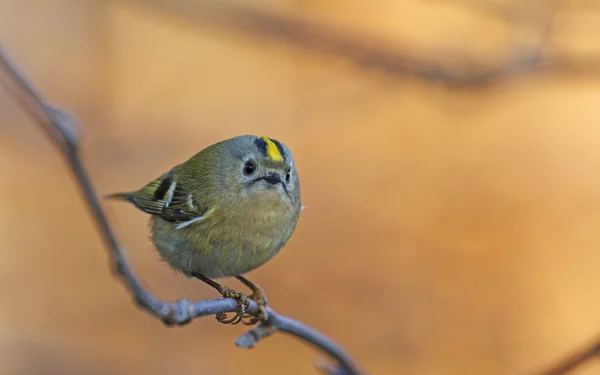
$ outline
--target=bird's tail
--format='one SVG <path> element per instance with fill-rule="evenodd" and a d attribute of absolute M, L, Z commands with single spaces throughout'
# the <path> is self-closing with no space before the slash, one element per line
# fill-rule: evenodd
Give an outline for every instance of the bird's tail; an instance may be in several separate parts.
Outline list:
<path fill-rule="evenodd" d="M 131 193 L 126 192 L 122 192 L 118 193 L 114 193 L 102 195 L 104 199 L 108 199 L 123 200 L 131 202 L 132 198 Z"/>

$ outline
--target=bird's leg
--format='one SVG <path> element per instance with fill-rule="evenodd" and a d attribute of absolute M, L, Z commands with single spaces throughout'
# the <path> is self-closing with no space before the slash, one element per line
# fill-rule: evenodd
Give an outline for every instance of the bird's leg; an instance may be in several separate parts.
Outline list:
<path fill-rule="evenodd" d="M 233 318 L 227 320 L 227 315 L 224 313 L 220 313 L 216 315 L 216 319 L 221 323 L 226 324 L 237 324 L 241 322 L 246 314 L 246 310 L 249 306 L 250 302 L 247 296 L 232 289 L 218 283 L 200 274 L 196 273 L 192 273 L 193 276 L 204 282 L 214 288 L 225 298 L 232 298 L 238 301 L 238 310 Z"/>
<path fill-rule="evenodd" d="M 246 278 L 242 276 L 236 276 L 236 278 L 253 291 L 252 295 L 249 297 L 256 302 L 258 306 L 258 312 L 255 316 L 251 316 L 249 320 L 241 322 L 247 325 L 252 325 L 260 321 L 266 321 L 268 318 L 268 314 L 266 309 L 267 303 L 267 299 L 263 289 L 258 285 L 252 282 Z"/>

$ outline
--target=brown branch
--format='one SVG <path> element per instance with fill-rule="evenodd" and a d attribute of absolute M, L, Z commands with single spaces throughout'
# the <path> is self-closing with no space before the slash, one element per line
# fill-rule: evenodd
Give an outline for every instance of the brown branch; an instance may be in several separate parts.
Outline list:
<path fill-rule="evenodd" d="M 407 52 L 406 48 L 380 38 L 330 26 L 307 18 L 288 13 L 270 10 L 253 4 L 249 6 L 233 0 L 199 0 L 195 1 L 179 0 L 112 0 L 123 3 L 138 3 L 159 10 L 172 17 L 189 22 L 194 25 L 218 28 L 227 32 L 249 34 L 275 42 L 347 59 L 359 68 L 381 71 L 392 76 L 410 77 L 432 83 L 457 88 L 485 87 L 528 74 L 547 71 L 572 73 L 581 70 L 587 73 L 600 73 L 600 64 L 584 61 L 581 67 L 579 61 L 571 61 L 561 56 L 545 57 L 543 51 L 549 39 L 554 10 L 553 0 L 537 11 L 531 5 L 499 7 L 514 20 L 519 20 L 521 25 L 528 28 L 538 28 L 539 36 L 539 43 L 525 46 L 520 45 L 520 39 L 516 38 L 515 46 L 508 52 L 506 60 L 494 66 L 480 66 L 473 58 L 465 57 L 449 66 L 449 62 L 436 61 Z M 460 52 L 453 52 L 452 56 L 457 56 Z"/>
<path fill-rule="evenodd" d="M 594 359 L 600 357 L 600 339 L 592 344 L 581 350 L 575 352 L 562 360 L 548 369 L 541 372 L 539 375 L 563 375 L 571 372 Z"/>
<path fill-rule="evenodd" d="M 456 86 L 485 86 L 511 76 L 523 74 L 539 69 L 541 65 L 539 51 L 521 50 L 514 53 L 509 60 L 497 67 L 478 68 L 476 64 L 463 61 L 464 69 L 449 68 L 438 62 L 427 61 L 421 58 L 416 58 L 393 44 L 380 39 L 345 30 L 334 28 L 303 17 L 272 11 L 255 6 L 246 6 L 233 1 L 212 1 L 208 0 L 191 2 L 183 0 L 136 0 L 132 2 L 148 5 L 181 19 L 187 20 L 193 23 L 224 28 L 228 31 L 249 33 L 275 41 L 289 44 L 298 47 L 349 59 L 356 65 L 366 69 L 383 71 L 388 74 L 413 77 L 434 83 Z"/>
<path fill-rule="evenodd" d="M 15 85 L 12 89 L 25 94 L 19 98 L 27 110 L 47 134 L 51 140 L 60 150 L 71 169 L 85 201 L 109 253 L 110 264 L 126 287 L 138 306 L 167 325 L 185 325 L 196 318 L 236 311 L 238 301 L 223 298 L 203 301 L 192 302 L 185 299 L 180 299 L 172 303 L 160 300 L 144 288 L 129 266 L 121 246 L 118 242 L 102 208 L 95 190 L 78 153 L 79 140 L 82 128 L 76 119 L 67 112 L 54 107 L 26 77 L 9 58 L 0 44 L 0 65 L 6 73 L 8 79 Z M 243 335 L 236 340 L 236 346 L 244 348 L 251 348 L 264 338 L 277 331 L 284 332 L 296 337 L 328 355 L 338 363 L 330 368 L 337 370 L 336 374 L 351 375 L 360 375 L 358 368 L 349 357 L 335 342 L 313 329 L 297 321 L 279 314 L 269 308 L 269 319 Z M 257 314 L 257 305 L 252 301 L 247 313 Z"/>

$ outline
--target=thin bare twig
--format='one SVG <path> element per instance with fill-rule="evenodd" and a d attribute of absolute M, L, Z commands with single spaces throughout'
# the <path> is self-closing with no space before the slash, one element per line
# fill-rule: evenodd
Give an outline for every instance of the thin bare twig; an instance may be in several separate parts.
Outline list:
<path fill-rule="evenodd" d="M 7 74 L 7 78 L 13 82 L 18 90 L 25 94 L 25 98 L 20 98 L 26 105 L 26 109 L 46 132 L 55 146 L 59 148 L 71 169 L 109 253 L 109 260 L 114 272 L 119 276 L 137 305 L 153 316 L 159 318 L 167 325 L 185 325 L 196 318 L 236 311 L 237 301 L 223 298 L 196 302 L 180 299 L 172 303 L 160 300 L 144 288 L 129 266 L 122 249 L 107 219 L 91 181 L 79 156 L 78 147 L 82 128 L 76 119 L 66 111 L 54 107 L 26 77 L 9 58 L 1 44 L 0 46 L 0 65 Z M 251 348 L 264 338 L 277 331 L 285 332 L 298 338 L 328 355 L 338 363 L 331 368 L 343 370 L 342 375 L 360 375 L 358 368 L 344 351 L 332 340 L 300 322 L 276 313 L 273 309 L 268 308 L 269 319 L 243 335 L 236 340 L 236 346 L 244 348 Z M 253 300 L 247 311 L 251 314 L 257 314 L 257 305 Z"/>

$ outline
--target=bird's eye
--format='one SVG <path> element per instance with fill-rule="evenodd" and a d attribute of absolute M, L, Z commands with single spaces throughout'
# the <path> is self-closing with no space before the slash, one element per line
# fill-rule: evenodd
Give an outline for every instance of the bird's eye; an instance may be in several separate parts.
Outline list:
<path fill-rule="evenodd" d="M 287 184 L 288 182 L 289 184 L 291 177 L 291 172 L 289 169 L 286 173 L 285 179 Z"/>
<path fill-rule="evenodd" d="M 256 168 L 255 162 L 251 160 L 248 160 L 245 164 L 243 170 L 244 175 L 249 176 L 253 174 L 255 172 Z"/>

